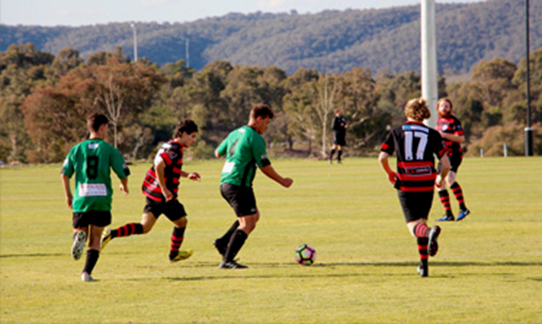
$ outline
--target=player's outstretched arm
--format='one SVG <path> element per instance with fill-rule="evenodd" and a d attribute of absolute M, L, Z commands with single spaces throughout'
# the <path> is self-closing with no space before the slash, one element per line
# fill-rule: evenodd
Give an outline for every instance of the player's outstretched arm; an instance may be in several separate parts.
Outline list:
<path fill-rule="evenodd" d="M 184 177 L 189 179 L 193 181 L 197 181 L 199 182 L 201 178 L 200 174 L 196 172 L 189 172 L 181 171 L 181 177 Z"/>
<path fill-rule="evenodd" d="M 72 201 L 73 197 L 71 191 L 69 181 L 70 183 L 70 178 L 63 174 L 61 174 L 61 178 L 65 195 L 66 202 L 69 208 L 71 209 L 72 207 Z"/>
<path fill-rule="evenodd" d="M 121 179 L 120 190 L 124 192 L 125 195 L 127 195 L 129 194 L 128 181 L 128 177 L 124 177 L 126 178 Z"/>
<path fill-rule="evenodd" d="M 388 160 L 389 154 L 385 152 L 381 152 L 379 156 L 379 162 L 381 166 L 386 173 L 388 177 L 389 182 L 394 185 L 396 181 L 397 175 L 391 168 L 389 165 L 389 161 Z"/>
<path fill-rule="evenodd" d="M 260 170 L 268 177 L 272 179 L 280 184 L 286 188 L 289 188 L 293 183 L 293 179 L 289 178 L 284 178 L 277 173 L 271 165 L 267 165 L 267 166 L 261 168 Z"/>

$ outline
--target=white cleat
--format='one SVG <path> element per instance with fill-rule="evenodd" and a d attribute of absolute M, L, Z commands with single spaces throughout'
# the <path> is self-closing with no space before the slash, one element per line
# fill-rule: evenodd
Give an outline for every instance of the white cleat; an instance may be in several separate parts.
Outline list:
<path fill-rule="evenodd" d="M 78 231 L 74 236 L 74 241 L 72 247 L 72 251 L 71 249 L 73 259 L 75 260 L 79 260 L 80 259 L 84 249 L 86 241 L 86 233 L 83 231 Z"/>
<path fill-rule="evenodd" d="M 97 280 L 95 279 L 90 275 L 86 272 L 83 272 L 81 276 L 82 281 L 85 282 L 93 282 Z"/>

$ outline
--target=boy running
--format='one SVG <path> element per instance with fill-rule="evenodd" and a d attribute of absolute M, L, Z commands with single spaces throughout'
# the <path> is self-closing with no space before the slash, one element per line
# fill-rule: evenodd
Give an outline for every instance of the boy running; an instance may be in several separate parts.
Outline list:
<path fill-rule="evenodd" d="M 111 223 L 111 209 L 113 189 L 111 183 L 111 167 L 121 181 L 120 190 L 128 195 L 128 178 L 130 171 L 119 151 L 114 147 L 104 141 L 108 132 L 108 120 L 105 115 L 94 113 L 87 118 L 87 124 L 90 131 L 90 138 L 78 144 L 71 149 L 64 162 L 61 175 L 67 206 L 73 210 L 73 236 L 72 257 L 76 260 L 80 260 L 88 236 L 89 240 L 85 265 L 81 275 L 84 282 L 95 281 L 91 274 L 100 256 L 100 238 L 105 227 Z M 70 179 L 75 173 L 75 195 L 71 196 Z"/>
<path fill-rule="evenodd" d="M 164 214 L 174 225 L 171 240 L 169 255 L 170 262 L 175 262 L 189 258 L 192 254 L 193 250 L 179 250 L 182 244 L 187 223 L 187 214 L 183 206 L 178 199 L 179 186 L 181 177 L 196 181 L 200 181 L 200 175 L 196 172 L 188 173 L 182 170 L 184 148 L 188 148 L 195 142 L 198 130 L 197 125 L 191 120 L 187 119 L 178 123 L 172 140 L 162 145 L 155 158 L 153 166 L 149 169 L 143 181 L 142 190 L 146 198 L 146 203 L 140 223 L 128 223 L 114 230 L 105 229 L 100 246 L 102 250 L 113 238 L 125 237 L 137 234 L 145 234 L 150 232 L 160 215 Z"/>

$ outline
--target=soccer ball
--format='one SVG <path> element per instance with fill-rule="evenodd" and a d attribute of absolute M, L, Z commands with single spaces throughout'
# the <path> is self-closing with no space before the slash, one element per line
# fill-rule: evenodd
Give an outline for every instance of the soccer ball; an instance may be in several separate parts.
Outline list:
<path fill-rule="evenodd" d="M 316 256 L 316 250 L 311 246 L 307 244 L 301 244 L 295 251 L 295 258 L 298 263 L 302 265 L 308 266 L 313 264 L 315 262 Z"/>

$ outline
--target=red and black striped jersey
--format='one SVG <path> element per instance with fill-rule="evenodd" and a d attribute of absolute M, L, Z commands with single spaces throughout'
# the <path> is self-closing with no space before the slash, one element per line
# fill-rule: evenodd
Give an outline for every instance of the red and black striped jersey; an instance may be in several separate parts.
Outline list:
<path fill-rule="evenodd" d="M 438 118 L 437 121 L 436 130 L 446 133 L 461 136 L 465 135 L 460 122 L 455 116 L 451 116 L 446 118 Z M 449 156 L 456 155 L 462 156 L 462 149 L 460 143 L 454 142 L 452 141 L 444 140 L 444 143 L 449 150 L 448 153 Z"/>
<path fill-rule="evenodd" d="M 422 123 L 408 122 L 404 124 L 396 127 L 391 130 L 380 150 L 391 155 L 396 151 L 397 159 L 397 180 L 395 186 L 398 189 L 407 192 L 419 192 L 432 191 L 434 187 L 434 183 L 437 175 L 434 162 L 434 153 L 439 159 L 445 154 L 446 149 L 438 132 L 428 127 Z"/>
<path fill-rule="evenodd" d="M 161 188 L 157 179 L 157 175 L 154 167 L 162 160 L 165 162 L 166 166 L 164 171 L 164 175 L 166 186 L 174 195 L 176 198 L 179 188 L 180 180 L 183 162 L 183 146 L 179 143 L 171 139 L 168 143 L 163 144 L 157 153 L 153 165 L 146 174 L 142 186 L 142 192 L 148 197 L 156 201 L 165 201 Z"/>

